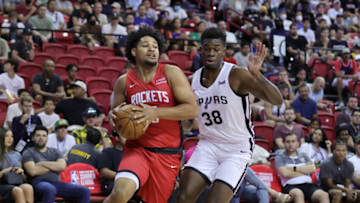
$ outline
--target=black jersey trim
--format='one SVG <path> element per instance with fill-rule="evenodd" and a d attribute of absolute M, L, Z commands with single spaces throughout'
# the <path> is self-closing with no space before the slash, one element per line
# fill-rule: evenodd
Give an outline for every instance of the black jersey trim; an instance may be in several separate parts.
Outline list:
<path fill-rule="evenodd" d="M 236 186 L 233 190 L 234 193 L 236 193 L 238 189 L 239 189 L 242 182 L 244 178 L 247 171 L 248 165 L 248 163 L 247 163 L 245 168 L 237 184 L 236 185 Z"/>
<path fill-rule="evenodd" d="M 249 96 L 241 96 L 243 108 L 245 121 L 246 122 L 246 126 L 248 130 L 252 137 L 254 137 L 253 131 L 251 130 L 250 125 L 250 120 L 251 119 L 247 118 L 246 114 L 247 112 L 247 97 Z M 248 108 L 250 108 L 250 104 L 249 106 Z"/>

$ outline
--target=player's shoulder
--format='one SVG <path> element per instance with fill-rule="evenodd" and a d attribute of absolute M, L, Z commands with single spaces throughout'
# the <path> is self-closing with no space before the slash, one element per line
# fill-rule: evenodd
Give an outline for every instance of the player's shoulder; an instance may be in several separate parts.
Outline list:
<path fill-rule="evenodd" d="M 174 65 L 166 64 L 164 66 L 164 72 L 168 73 L 166 72 L 172 72 L 181 71 L 181 70 L 178 66 Z"/>
<path fill-rule="evenodd" d="M 249 72 L 247 68 L 245 67 L 240 66 L 236 65 L 233 65 L 230 72 L 230 77 L 231 81 L 233 79 L 243 79 L 247 77 L 248 75 L 249 77 Z"/>

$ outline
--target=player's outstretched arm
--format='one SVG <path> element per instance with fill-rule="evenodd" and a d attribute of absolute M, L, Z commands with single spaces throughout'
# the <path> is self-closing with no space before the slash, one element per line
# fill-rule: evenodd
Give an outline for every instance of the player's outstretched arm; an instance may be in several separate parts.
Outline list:
<path fill-rule="evenodd" d="M 281 105 L 283 101 L 282 102 L 282 97 L 278 88 L 263 76 L 260 71 L 262 65 L 267 53 L 267 48 L 260 41 L 257 46 L 257 53 L 255 56 L 251 55 L 249 56 L 248 70 L 243 68 L 239 69 L 237 68 L 232 70 L 230 78 L 230 81 L 235 84 L 237 92 L 241 94 L 245 94 L 249 92 L 256 96 L 258 98 L 263 99 L 275 105 Z"/>
<path fill-rule="evenodd" d="M 114 87 L 112 100 L 111 105 L 111 109 L 113 109 L 116 107 L 117 107 L 125 102 L 126 102 L 126 97 L 125 93 L 126 85 L 126 78 L 127 74 L 124 74 L 120 76 L 116 82 Z"/>
<path fill-rule="evenodd" d="M 174 66 L 167 65 L 165 69 L 165 73 L 167 77 L 168 82 L 177 105 L 173 107 L 153 108 L 145 104 L 141 104 L 143 108 L 136 109 L 141 113 L 137 116 L 138 122 L 142 122 L 147 120 L 151 122 L 152 121 L 158 118 L 162 119 L 175 120 L 181 120 L 192 119 L 196 117 L 198 113 L 198 108 L 195 96 L 186 77 L 182 71 L 178 67 Z"/>

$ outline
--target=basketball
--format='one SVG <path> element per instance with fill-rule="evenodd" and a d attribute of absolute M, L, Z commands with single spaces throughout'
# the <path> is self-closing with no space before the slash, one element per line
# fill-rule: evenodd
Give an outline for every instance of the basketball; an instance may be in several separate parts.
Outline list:
<path fill-rule="evenodd" d="M 135 107 L 137 107 L 134 105 L 126 105 L 121 107 L 118 111 L 113 111 L 116 116 L 115 120 L 114 118 L 115 128 L 116 132 L 127 139 L 132 140 L 140 138 L 144 133 L 147 129 L 144 129 L 146 125 L 146 122 L 138 123 L 137 122 L 134 118 L 136 114 L 136 113 L 131 110 Z"/>

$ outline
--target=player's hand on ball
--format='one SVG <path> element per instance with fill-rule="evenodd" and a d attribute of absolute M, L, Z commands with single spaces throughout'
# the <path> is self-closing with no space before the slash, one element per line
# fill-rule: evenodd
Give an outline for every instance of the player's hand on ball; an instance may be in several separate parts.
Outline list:
<path fill-rule="evenodd" d="M 140 106 L 142 107 L 137 107 L 133 109 L 137 112 L 135 118 L 138 124 L 139 123 L 146 122 L 146 127 L 151 124 L 151 122 L 155 121 L 158 118 L 156 112 L 156 107 L 141 103 Z"/>
<path fill-rule="evenodd" d="M 109 116 L 110 118 L 110 122 L 113 128 L 114 126 L 115 128 L 115 124 L 114 119 L 115 121 L 117 117 L 115 113 L 113 113 L 117 111 L 117 112 L 124 106 L 128 104 L 125 102 L 124 102 L 114 108 L 113 109 L 111 112 L 111 116 Z"/>

